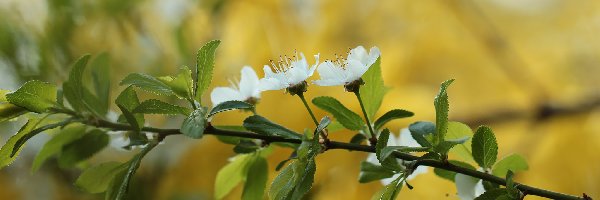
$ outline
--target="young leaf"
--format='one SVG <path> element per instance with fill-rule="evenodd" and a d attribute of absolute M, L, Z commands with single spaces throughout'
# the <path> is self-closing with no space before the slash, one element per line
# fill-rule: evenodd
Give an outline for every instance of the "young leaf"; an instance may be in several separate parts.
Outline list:
<path fill-rule="evenodd" d="M 56 105 L 57 91 L 56 87 L 54 85 L 40 81 L 34 80 L 27 82 L 16 91 L 11 93 L 6 94 L 6 98 L 10 103 L 24 108 L 30 111 L 40 113 L 47 112 L 48 110 Z"/>
<path fill-rule="evenodd" d="M 509 170 L 514 172 L 518 172 L 528 170 L 528 165 L 525 158 L 522 156 L 518 154 L 512 154 L 510 155 L 505 157 L 498 161 L 494 166 L 492 172 L 492 174 L 496 176 L 503 177 L 506 175 Z"/>
<path fill-rule="evenodd" d="M 66 128 L 59 133 L 55 135 L 47 142 L 46 142 L 42 148 L 36 156 L 34 160 L 31 168 L 32 172 L 36 172 L 46 160 L 52 156 L 60 153 L 65 145 L 69 144 L 79 139 L 85 135 L 85 126 L 79 125 L 74 126 L 70 126 Z"/>
<path fill-rule="evenodd" d="M 391 177 L 396 173 L 393 171 L 379 165 L 374 164 L 369 162 L 363 161 L 360 166 L 359 182 L 362 183 L 367 183 L 373 181 Z"/>
<path fill-rule="evenodd" d="M 391 183 L 385 186 L 384 192 L 383 193 L 380 197 L 379 199 L 382 200 L 395 200 L 400 191 L 403 185 L 401 179 L 402 181 L 403 176 L 400 176 Z"/>
<path fill-rule="evenodd" d="M 67 119 L 67 120 L 52 124 L 48 124 L 38 128 L 36 128 L 30 131 L 21 137 L 15 142 L 11 153 L 10 156 L 11 157 L 15 156 L 23 145 L 30 139 L 40 133 L 46 130 L 53 129 L 58 127 L 62 127 L 72 122 L 72 119 Z M 39 125 L 39 122 L 35 125 L 35 126 Z"/>
<path fill-rule="evenodd" d="M 169 86 L 165 84 L 161 81 L 154 77 L 146 74 L 133 73 L 130 74 L 124 79 L 120 82 L 120 85 L 132 85 L 137 87 L 145 91 L 153 93 L 159 95 L 169 96 L 173 95 L 173 92 Z"/>
<path fill-rule="evenodd" d="M 110 184 L 118 173 L 123 173 L 128 167 L 122 163 L 114 162 L 107 162 L 89 168 L 84 171 L 78 178 L 75 183 L 77 187 L 82 189 L 89 193 L 100 193 L 106 191 Z"/>
<path fill-rule="evenodd" d="M 409 125 L 409 128 L 411 135 L 421 146 L 426 147 L 432 147 L 431 140 L 435 131 L 435 126 L 433 123 L 429 122 L 424 122 L 420 121 Z"/>
<path fill-rule="evenodd" d="M 250 163 L 246 175 L 246 183 L 245 181 L 242 197 L 243 200 L 252 200 L 263 199 L 265 189 L 268 177 L 268 164 L 266 159 L 260 156 L 255 156 L 255 158 L 251 164 Z"/>
<path fill-rule="evenodd" d="M 194 95 L 196 100 L 200 102 L 201 97 L 203 93 L 207 90 L 210 85 L 212 78 L 215 60 L 215 54 L 216 50 L 220 43 L 220 40 L 213 40 L 204 45 L 201 49 L 198 50 L 197 54 L 196 75 L 197 78 L 194 85 L 195 91 Z"/>
<path fill-rule="evenodd" d="M 245 119 L 243 125 L 246 129 L 261 135 L 266 135 L 281 136 L 286 138 L 295 139 L 302 139 L 301 135 L 282 126 L 272 122 L 261 116 L 257 115 L 253 115 Z"/>
<path fill-rule="evenodd" d="M 17 158 L 13 155 L 15 155 L 19 153 L 23 146 L 20 146 L 16 152 L 17 153 L 12 153 L 14 148 L 17 146 L 15 145 L 19 139 L 25 136 L 30 132 L 35 129 L 39 122 L 39 120 L 34 119 L 30 119 L 26 124 L 22 126 L 20 130 L 14 135 L 10 137 L 6 143 L 0 149 L 0 169 L 4 168 L 10 164 Z"/>
<path fill-rule="evenodd" d="M 426 152 L 431 148 L 427 147 L 416 147 L 398 146 L 386 146 L 380 152 L 382 160 L 386 160 L 389 157 L 396 151 L 408 153 L 409 152 Z"/>
<path fill-rule="evenodd" d="M 157 78 L 169 87 L 174 93 L 176 95 L 180 98 L 185 99 L 191 99 L 191 98 L 193 94 L 192 93 L 193 81 L 191 75 L 192 73 L 190 69 L 186 66 L 180 68 L 178 74 L 174 77 L 169 76 L 161 77 Z"/>
<path fill-rule="evenodd" d="M 25 108 L 13 105 L 14 104 L 6 103 L 2 103 L 4 104 L 0 104 L 0 123 L 7 121 L 27 113 L 28 112 Z"/>
<path fill-rule="evenodd" d="M 62 150 L 58 159 L 59 162 L 59 166 L 64 167 L 62 168 L 72 167 L 78 163 L 89 158 L 95 154 L 103 149 L 108 144 L 110 139 L 108 135 L 102 131 L 98 129 L 94 129 L 80 138 L 64 146 Z"/>
<path fill-rule="evenodd" d="M 483 168 L 487 169 L 493 166 L 496 161 L 497 157 L 497 152 L 498 148 L 495 136 L 491 128 L 484 126 L 480 126 L 477 130 L 473 137 L 472 142 L 472 152 L 474 160 Z"/>
<path fill-rule="evenodd" d="M 451 79 L 446 81 L 441 84 L 439 93 L 434 100 L 434 104 L 436 112 L 436 139 L 434 140 L 434 144 L 444 141 L 445 137 L 448 127 L 448 118 L 449 106 L 447 90 L 448 86 L 455 80 Z"/>
<path fill-rule="evenodd" d="M 381 162 L 379 163 L 383 163 L 384 161 L 382 153 L 382 151 L 387 145 L 389 139 L 390 133 L 388 129 L 384 129 L 380 134 L 377 141 L 376 146 L 376 153 L 377 159 Z"/>
<path fill-rule="evenodd" d="M 223 102 L 215 106 L 210 112 L 208 116 L 212 116 L 218 113 L 232 110 L 239 109 L 252 109 L 253 107 L 253 105 L 246 102 L 240 101 L 225 101 L 227 102 Z"/>
<path fill-rule="evenodd" d="M 131 179 L 140 165 L 141 161 L 146 154 L 155 147 L 159 144 L 156 142 L 151 142 L 138 154 L 134 156 L 131 160 L 126 163 L 125 162 L 126 170 L 122 171 L 123 172 L 118 173 L 110 184 L 108 189 L 106 193 L 106 199 L 117 200 L 122 200 L 126 197 Z"/>
<path fill-rule="evenodd" d="M 195 110 L 183 121 L 182 126 L 180 130 L 183 134 L 189 137 L 197 139 L 202 138 L 205 129 L 207 125 L 207 121 L 206 110 L 205 108 L 200 108 Z"/>
<path fill-rule="evenodd" d="M 187 116 L 191 113 L 190 109 L 183 107 L 164 102 L 156 99 L 151 99 L 144 101 L 133 110 L 133 113 L 154 114 L 175 115 L 180 114 L 186 116 Z"/>
<path fill-rule="evenodd" d="M 379 57 L 375 63 L 363 74 L 362 78 L 365 83 L 360 89 L 360 96 L 364 103 L 365 109 L 370 119 L 373 119 L 376 113 L 380 107 L 382 103 L 384 96 L 390 88 L 385 87 L 382 75 L 381 65 L 381 57 Z"/>
<path fill-rule="evenodd" d="M 472 141 L 473 133 L 471 129 L 468 125 L 458 122 L 448 122 L 448 131 L 446 135 L 446 140 L 452 140 L 461 139 L 466 137 L 470 138 L 461 144 L 457 144 L 456 147 L 451 149 L 450 152 L 455 154 L 462 158 L 463 161 L 470 162 L 474 161 L 472 155 L 471 145 Z"/>
<path fill-rule="evenodd" d="M 314 133 L 312 134 L 316 137 L 318 137 L 317 134 L 322 131 L 331 123 L 331 119 L 329 117 L 325 116 L 321 119 L 321 120 L 316 128 Z"/>
<path fill-rule="evenodd" d="M 239 140 L 239 143 L 235 145 L 234 149 L 233 149 L 235 153 L 240 154 L 246 154 L 255 152 L 260 149 L 260 146 L 254 142 L 250 140 Z"/>
<path fill-rule="evenodd" d="M 100 104 L 98 105 L 100 113 L 106 114 L 109 108 L 110 98 L 110 76 L 109 57 L 107 53 L 102 53 L 97 56 L 91 63 L 92 76 L 95 93 Z"/>
<path fill-rule="evenodd" d="M 295 173 L 294 170 L 299 163 L 295 161 L 290 164 L 281 170 L 271 184 L 270 188 L 268 193 L 269 199 L 277 200 L 286 199 L 290 192 L 294 189 L 296 180 L 298 178 Z"/>
<path fill-rule="evenodd" d="M 374 122 L 374 126 L 375 130 L 379 130 L 381 128 L 388 122 L 392 120 L 397 119 L 403 118 L 410 117 L 414 115 L 415 114 L 409 111 L 399 109 L 395 109 L 390 111 L 389 111 L 379 118 Z"/>
<path fill-rule="evenodd" d="M 435 168 L 434 171 L 434 173 L 440 177 L 450 181 L 453 182 L 455 181 L 455 175 L 458 173 L 450 171 L 449 171 L 439 168 Z M 474 167 L 467 163 L 459 161 L 453 160 L 449 160 L 449 164 L 450 163 L 454 165 L 473 170 L 476 170 L 475 167 Z"/>
<path fill-rule="evenodd" d="M 64 95 L 67 99 L 73 108 L 77 111 L 89 111 L 98 116 L 103 116 L 106 112 L 102 112 L 102 108 L 99 102 L 101 102 L 83 85 L 83 73 L 90 57 L 90 55 L 84 55 L 77 60 L 73 65 L 69 75 L 69 80 L 63 84 Z"/>
<path fill-rule="evenodd" d="M 330 124 L 327 129 L 329 133 L 331 133 L 339 131 L 344 129 L 344 126 L 338 121 L 337 120 L 333 120 Z"/>
<path fill-rule="evenodd" d="M 115 101 L 116 105 L 120 108 L 124 117 L 131 126 L 135 128 L 136 131 L 140 131 L 143 126 L 145 121 L 143 114 L 133 114 L 133 110 L 140 105 L 139 98 L 138 100 L 137 94 L 134 89 L 133 86 L 129 86 L 119 95 Z"/>
<path fill-rule="evenodd" d="M 220 199 L 224 198 L 227 194 L 241 182 L 243 181 L 246 176 L 248 165 L 252 160 L 254 155 L 238 155 L 233 158 L 233 160 L 226 165 L 222 168 L 221 168 L 217 174 L 215 182 L 215 194 L 214 199 Z"/>
<path fill-rule="evenodd" d="M 464 144 L 468 139 L 469 141 L 470 137 L 466 136 L 465 137 L 456 139 L 441 141 L 438 145 L 434 147 L 434 151 L 441 154 L 442 155 L 447 155 L 447 154 L 451 149 L 457 145 L 459 145 Z"/>
<path fill-rule="evenodd" d="M 361 117 L 357 114 L 347 108 L 337 100 L 335 98 L 326 96 L 320 96 L 322 97 L 317 97 L 312 100 L 312 103 L 318 107 L 332 114 L 342 125 L 348 129 L 353 130 L 359 130 L 363 127 L 364 123 Z"/>

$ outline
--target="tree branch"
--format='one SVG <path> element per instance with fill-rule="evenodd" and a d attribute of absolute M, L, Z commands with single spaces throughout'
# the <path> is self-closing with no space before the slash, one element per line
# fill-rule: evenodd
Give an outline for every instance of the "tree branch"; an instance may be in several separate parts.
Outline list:
<path fill-rule="evenodd" d="M 415 167 L 420 165 L 433 167 L 455 172 L 470 176 L 494 183 L 505 186 L 507 180 L 486 173 L 454 165 L 450 163 L 436 160 L 426 159 L 421 159 L 420 157 L 405 153 L 398 152 L 394 152 L 394 157 L 408 161 L 415 161 Z M 214 135 L 238 137 L 264 140 L 270 143 L 275 142 L 291 143 L 300 144 L 302 141 L 298 139 L 289 139 L 277 136 L 261 135 L 249 132 L 226 130 L 216 128 L 209 124 L 206 128 L 204 134 L 209 135 Z M 515 183 L 520 191 L 529 195 L 533 195 L 553 199 L 591 199 L 584 194 L 584 197 L 570 195 L 551 191 L 526 185 L 525 184 Z M 373 153 L 375 152 L 375 148 L 371 146 L 332 141 L 327 144 L 328 149 L 340 149 Z M 130 131 L 135 129 L 126 124 L 115 123 L 103 120 L 96 120 L 94 121 L 84 121 L 83 123 L 88 125 L 110 129 L 116 131 Z M 179 129 L 163 129 L 151 127 L 143 127 L 142 131 L 147 132 L 151 132 L 159 134 L 159 138 L 164 138 L 168 136 L 181 134 Z"/>

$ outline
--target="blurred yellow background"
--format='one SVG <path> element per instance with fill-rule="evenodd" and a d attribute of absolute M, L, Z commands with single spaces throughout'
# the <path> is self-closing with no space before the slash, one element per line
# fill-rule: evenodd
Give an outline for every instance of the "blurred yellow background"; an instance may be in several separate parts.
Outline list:
<path fill-rule="evenodd" d="M 457 79 L 450 90 L 450 120 L 467 122 L 473 129 L 485 123 L 493 128 L 499 143 L 499 157 L 513 153 L 524 155 L 530 164 L 530 171 L 517 174 L 517 181 L 551 190 L 579 195 L 585 192 L 593 198 L 600 198 L 600 72 L 600 1 L 520 0 L 396 0 L 374 1 L 348 0 L 252 0 L 132 0 L 128 1 L 110 0 L 1 0 L 0 5 L 0 88 L 13 90 L 29 79 L 39 79 L 58 84 L 66 80 L 70 63 L 85 53 L 98 54 L 106 51 L 111 57 L 113 99 L 122 88 L 117 83 L 129 73 L 142 72 L 157 75 L 173 74 L 182 65 L 195 66 L 195 50 L 211 39 L 219 39 L 223 41 L 218 50 L 213 86 L 229 86 L 228 79 L 238 78 L 242 65 L 250 65 L 262 75 L 262 66 L 280 55 L 290 55 L 296 50 L 307 55 L 310 64 L 314 62 L 311 55 L 321 53 L 321 59 L 330 59 L 358 45 L 381 48 L 383 75 L 387 86 L 391 87 L 378 114 L 394 108 L 406 109 L 417 113 L 413 118 L 395 121 L 388 125 L 396 134 L 410 123 L 420 120 L 434 121 L 433 99 L 442 81 L 452 78 Z M 233 153 L 231 146 L 220 143 L 212 135 L 197 141 L 174 135 L 145 158 L 132 188 L 137 199 L 212 199 L 216 173 Z M 14 164 L 0 171 L 0 199 L 101 199 L 103 195 L 90 195 L 76 189 L 72 184 L 81 170 L 62 170 L 53 162 L 47 163 L 39 173 L 31 174 L 29 169 L 34 156 L 49 136 L 36 136 Z M 367 157 L 365 153 L 332 150 L 318 156 L 316 179 L 312 189 L 306 199 L 368 199 L 383 186 L 378 181 L 367 184 L 358 184 L 359 163 Z M 261 114 L 298 132 L 314 126 L 299 100 L 280 91 L 263 92 L 257 110 Z M 439 178 L 430 171 L 411 182 L 414 190 L 403 189 L 398 198 L 411 199 L 457 199 L 456 190 L 451 182 Z M 319 87 L 311 85 L 305 95 L 309 98 L 326 95 L 336 97 L 352 110 L 359 112 L 358 103 L 340 87 Z M 91 160 L 90 165 L 109 160 L 124 160 L 132 156 L 131 152 L 109 148 Z M 216 117 L 212 123 L 222 125 L 240 125 L 247 113 L 232 112 Z M 289 150 L 277 149 L 269 159 L 270 179 L 275 178 L 274 166 L 289 155 Z M 149 117 L 152 126 L 177 127 L 181 118 Z M 22 121 L 0 124 L 2 142 L 14 133 Z M 334 140 L 348 141 L 353 134 L 349 132 L 338 132 L 331 135 Z M 242 193 L 239 186 L 227 199 L 238 199 Z M 317 110 L 318 119 L 326 113 Z"/>

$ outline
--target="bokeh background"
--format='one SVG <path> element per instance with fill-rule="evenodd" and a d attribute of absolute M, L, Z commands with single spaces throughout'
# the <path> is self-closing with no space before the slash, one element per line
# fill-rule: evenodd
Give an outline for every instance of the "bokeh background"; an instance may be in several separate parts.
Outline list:
<path fill-rule="evenodd" d="M 409 109 L 417 114 L 411 119 L 394 121 L 389 126 L 397 135 L 401 128 L 417 120 L 434 120 L 433 99 L 442 81 L 452 78 L 457 79 L 449 91 L 451 105 L 450 120 L 467 122 L 473 129 L 484 123 L 494 129 L 500 145 L 499 157 L 513 153 L 524 154 L 530 165 L 530 170 L 516 176 L 517 181 L 557 191 L 579 195 L 584 192 L 595 198 L 600 198 L 600 56 L 600 0 L 426 0 L 416 1 L 400 0 L 372 1 L 350 0 L 168 0 L 102 0 L 0 0 L 0 88 L 13 90 L 29 79 L 39 79 L 58 84 L 65 80 L 71 63 L 78 57 L 86 53 L 97 55 L 104 52 L 110 56 L 113 99 L 123 88 L 117 83 L 129 73 L 142 72 L 157 75 L 173 74 L 182 65 L 195 66 L 195 51 L 208 40 L 219 39 L 223 41 L 218 50 L 213 87 L 229 85 L 228 79 L 237 79 L 242 65 L 250 65 L 257 70 L 280 55 L 291 55 L 295 50 L 305 53 L 313 63 L 312 54 L 321 53 L 321 59 L 332 58 L 358 45 L 381 48 L 383 75 L 387 86 L 393 88 L 384 100 L 380 113 L 395 108 Z M 216 173 L 233 154 L 232 146 L 221 144 L 211 135 L 197 141 L 174 135 L 149 154 L 135 178 L 132 191 L 137 199 L 212 199 Z M 0 171 L 0 199 L 103 199 L 102 195 L 91 195 L 80 191 L 72 184 L 82 169 L 60 169 L 55 161 L 51 161 L 35 174 L 30 173 L 30 162 L 50 135 L 41 135 L 34 138 L 14 164 Z M 315 184 L 306 199 L 368 199 L 383 186 L 379 183 L 358 184 L 359 162 L 366 158 L 367 154 L 334 150 L 319 156 Z M 314 126 L 299 100 L 280 91 L 264 92 L 257 112 L 279 123 L 298 131 Z M 451 182 L 436 177 L 429 168 L 429 173 L 419 176 L 411 182 L 415 189 L 401 191 L 400 199 L 457 199 L 456 190 Z M 326 95 L 338 97 L 345 105 L 358 112 L 359 107 L 350 94 L 343 91 L 342 87 L 325 87 L 309 86 L 307 98 Z M 109 147 L 82 167 L 110 160 L 126 160 L 134 153 Z M 248 114 L 234 112 L 218 116 L 212 123 L 226 125 L 239 125 Z M 19 128 L 23 120 L 0 124 L 0 139 L 4 141 Z M 289 155 L 289 150 L 278 149 L 269 159 L 270 179 L 275 177 L 274 166 Z M 182 118 L 150 117 L 152 125 L 162 127 L 177 127 Z M 330 137 L 347 142 L 353 134 L 349 132 L 337 132 Z M 241 194 L 240 186 L 227 197 L 237 200 Z"/>

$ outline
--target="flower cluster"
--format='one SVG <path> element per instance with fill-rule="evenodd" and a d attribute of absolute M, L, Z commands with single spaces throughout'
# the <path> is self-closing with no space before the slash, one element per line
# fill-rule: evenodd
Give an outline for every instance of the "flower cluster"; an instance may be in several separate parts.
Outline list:
<path fill-rule="evenodd" d="M 319 54 L 315 55 L 315 63 L 311 66 L 302 52 L 291 57 L 286 56 L 280 57 L 279 61 L 271 61 L 271 65 L 265 65 L 263 68 L 265 78 L 259 79 L 254 70 L 248 66 L 243 67 L 241 71 L 241 79 L 237 85 L 233 84 L 229 87 L 218 87 L 213 90 L 211 94 L 211 98 L 213 105 L 232 100 L 244 101 L 255 104 L 259 99 L 261 91 L 276 90 L 280 90 L 284 89 L 292 95 L 300 94 L 306 91 L 308 85 L 306 80 L 312 76 L 315 70 L 319 73 L 320 79 L 312 82 L 320 86 L 333 86 L 344 85 L 347 91 L 354 92 L 362 83 L 362 76 L 376 61 L 380 55 L 380 50 L 376 47 L 372 47 L 368 53 L 362 45 L 350 50 L 346 58 L 341 58 L 336 56 L 336 60 L 329 60 L 319 63 Z"/>

